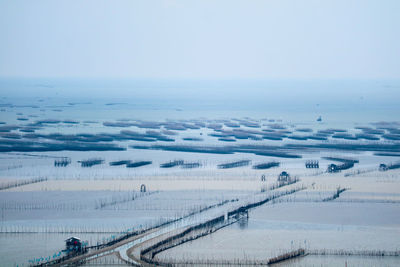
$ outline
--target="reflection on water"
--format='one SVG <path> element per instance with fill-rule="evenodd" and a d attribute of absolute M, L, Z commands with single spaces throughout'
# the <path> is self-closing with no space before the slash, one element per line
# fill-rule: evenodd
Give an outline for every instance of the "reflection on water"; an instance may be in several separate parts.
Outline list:
<path fill-rule="evenodd" d="M 239 228 L 243 230 L 248 228 L 248 217 L 242 217 L 238 222 Z"/>
<path fill-rule="evenodd" d="M 321 266 L 327 267 L 346 266 L 365 266 L 363 267 L 372 266 L 383 266 L 392 267 L 400 265 L 400 261 L 399 257 L 388 257 L 352 256 L 330 256 L 326 255 L 322 256 L 310 255 L 305 256 L 297 258 L 279 263 L 273 266 L 282 267 L 290 267 L 294 266 L 298 267 Z"/>
<path fill-rule="evenodd" d="M 33 260 L 42 258 L 51 257 L 65 248 L 65 244 L 64 240 L 76 234 L 77 233 L 0 233 L 1 254 L 0 261 L 0 266 L 13 266 L 14 264 L 18 264 L 18 266 L 29 266 L 29 260 Z M 110 233 L 105 234 L 93 233 L 78 233 L 80 239 L 90 242 L 88 244 L 96 244 L 97 241 L 110 236 Z"/>

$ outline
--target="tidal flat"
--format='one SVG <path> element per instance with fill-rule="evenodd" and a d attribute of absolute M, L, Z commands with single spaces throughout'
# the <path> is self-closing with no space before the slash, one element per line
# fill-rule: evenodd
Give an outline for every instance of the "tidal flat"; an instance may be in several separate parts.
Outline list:
<path fill-rule="evenodd" d="M 395 266 L 399 265 L 400 215 L 399 122 L 394 120 L 373 121 L 352 119 L 318 121 L 314 112 L 273 115 L 263 111 L 236 112 L 234 117 L 228 111 L 210 112 L 194 117 L 195 111 L 163 107 L 155 111 L 155 105 L 145 108 L 124 102 L 78 101 L 43 99 L 23 100 L 1 99 L 0 152 L 0 203 L 2 220 L 0 226 L 1 257 L 6 266 L 25 266 L 38 265 L 65 257 L 65 240 L 73 236 L 81 238 L 89 249 L 86 264 L 127 264 L 150 261 L 183 265 L 242 265 L 266 264 L 272 259 L 302 249 L 305 254 L 276 264 L 280 266 L 338 265 L 367 266 Z M 112 249 L 126 238 L 147 234 L 140 242 L 132 241 Z M 353 163 L 348 168 L 332 171 L 332 165 L 339 166 L 347 162 Z M 169 237 L 172 241 L 156 248 L 150 249 Z M 153 257 L 141 254 L 140 250 L 153 252 Z M 96 254 L 99 250 L 108 248 L 110 253 Z M 178 233 L 184 233 L 182 237 L 171 239 Z M 207 223 L 217 218 L 215 226 Z"/>

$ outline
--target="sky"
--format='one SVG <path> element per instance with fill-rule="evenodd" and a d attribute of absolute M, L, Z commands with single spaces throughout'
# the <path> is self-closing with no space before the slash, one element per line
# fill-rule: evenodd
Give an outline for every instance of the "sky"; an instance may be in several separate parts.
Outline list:
<path fill-rule="evenodd" d="M 155 0 L 137 1 L 133 0 L 125 1 L 25 0 L 0 0 L 0 77 L 54 78 L 167 79 L 350 79 L 400 79 L 400 0 L 330 0 L 318 1 L 260 0 L 177 1 Z"/>

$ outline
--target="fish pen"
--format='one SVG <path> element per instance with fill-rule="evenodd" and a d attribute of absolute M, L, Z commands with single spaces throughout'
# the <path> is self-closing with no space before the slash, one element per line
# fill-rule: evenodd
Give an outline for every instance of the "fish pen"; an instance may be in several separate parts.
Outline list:
<path fill-rule="evenodd" d="M 381 171 L 385 171 L 389 170 L 396 169 L 400 168 L 400 162 L 398 162 L 396 163 L 387 165 L 385 164 L 380 164 L 379 169 Z"/>
<path fill-rule="evenodd" d="M 172 161 L 165 163 L 160 164 L 160 168 L 171 168 L 177 166 L 183 165 L 184 163 L 184 161 L 182 160 L 175 160 L 173 161 Z"/>
<path fill-rule="evenodd" d="M 276 257 L 270 258 L 267 263 L 269 265 L 275 264 L 280 262 L 295 258 L 296 257 L 302 256 L 306 255 L 305 250 L 301 248 L 290 252 L 285 253 Z"/>
<path fill-rule="evenodd" d="M 127 169 L 128 168 L 135 168 L 143 166 L 152 164 L 152 161 L 135 161 L 137 162 L 133 162 L 126 164 Z"/>
<path fill-rule="evenodd" d="M 331 157 L 323 157 L 323 159 L 329 160 L 336 161 L 344 163 L 348 162 L 359 163 L 359 160 L 355 159 L 347 158 Z"/>
<path fill-rule="evenodd" d="M 219 164 L 218 167 L 220 169 L 237 168 L 236 167 L 248 166 L 251 162 L 251 160 L 240 160 L 242 161 L 230 162 L 232 163 Z"/>
<path fill-rule="evenodd" d="M 13 182 L 1 183 L 0 186 L 0 190 L 6 190 L 8 189 L 17 187 L 25 185 L 37 183 L 46 181 L 49 179 L 47 178 L 33 178 L 35 179 L 22 180 L 18 180 Z"/>
<path fill-rule="evenodd" d="M 119 161 L 114 161 L 109 163 L 110 166 L 118 166 L 125 165 L 131 163 L 131 161 L 129 160 L 121 160 Z"/>
<path fill-rule="evenodd" d="M 268 169 L 274 167 L 279 167 L 280 165 L 280 163 L 278 162 L 269 162 L 267 163 L 263 163 L 257 164 L 253 166 L 253 169 Z"/>
<path fill-rule="evenodd" d="M 192 162 L 194 163 L 185 163 L 181 165 L 181 168 L 187 169 L 198 168 L 202 165 L 201 164 L 197 162 Z"/>
<path fill-rule="evenodd" d="M 351 161 L 347 162 L 346 162 L 338 166 L 339 168 L 339 170 L 344 170 L 349 169 L 353 167 L 354 167 L 354 162 L 349 162 Z"/>
<path fill-rule="evenodd" d="M 59 159 L 54 161 L 54 166 L 57 167 L 65 167 L 69 165 L 70 163 L 71 165 L 71 159 L 66 157 L 65 158 Z"/>
<path fill-rule="evenodd" d="M 307 160 L 305 164 L 306 168 L 319 168 L 319 161 L 315 160 Z"/>
<path fill-rule="evenodd" d="M 400 162 L 396 162 L 398 163 L 391 164 L 388 166 L 388 170 L 395 169 L 396 169 L 400 168 Z"/>
<path fill-rule="evenodd" d="M 321 201 L 325 202 L 334 200 L 339 197 L 341 193 L 346 192 L 344 191 L 349 190 L 345 188 L 341 188 L 340 185 L 338 188 L 337 186 L 336 192 L 331 196 L 327 198 L 325 198 Z"/>
<path fill-rule="evenodd" d="M 353 166 L 354 168 L 354 162 L 349 162 L 351 161 L 338 165 L 334 164 L 330 164 L 327 169 L 327 172 L 330 173 L 340 172 L 340 171 L 352 168 Z"/>
<path fill-rule="evenodd" d="M 93 159 L 84 160 L 80 161 L 77 162 L 80 163 L 81 163 L 81 167 L 91 167 L 95 165 L 99 165 L 104 163 L 104 160 L 102 159 L 97 158 L 93 158 Z"/>

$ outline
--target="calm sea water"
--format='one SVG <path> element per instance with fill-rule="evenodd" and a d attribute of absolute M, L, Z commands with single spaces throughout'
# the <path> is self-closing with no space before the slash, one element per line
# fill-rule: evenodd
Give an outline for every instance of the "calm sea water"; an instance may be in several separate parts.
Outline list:
<path fill-rule="evenodd" d="M 38 108 L 25 107 L 3 108 L 0 114 L 0 121 L 15 122 L 16 117 L 14 113 L 25 109 L 24 115 L 41 114 L 50 117 L 64 117 L 74 119 L 118 119 L 125 118 L 155 120 L 196 118 L 203 117 L 213 119 L 217 118 L 250 117 L 257 119 L 264 118 L 272 118 L 295 122 L 314 122 L 318 116 L 322 116 L 324 122 L 331 124 L 346 123 L 366 123 L 374 121 L 390 121 L 397 120 L 400 113 L 400 81 L 244 81 L 109 81 L 86 81 L 54 80 L 0 80 L 0 89 L 2 93 L 0 104 L 12 104 L 22 106 L 33 105 Z"/>

